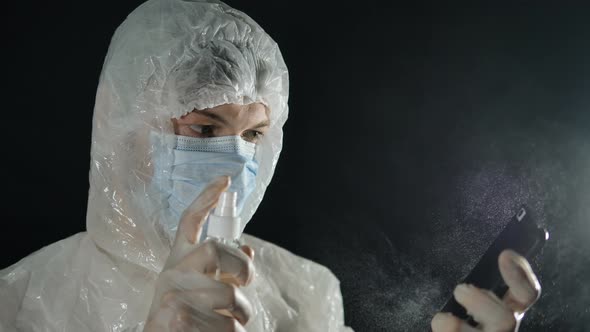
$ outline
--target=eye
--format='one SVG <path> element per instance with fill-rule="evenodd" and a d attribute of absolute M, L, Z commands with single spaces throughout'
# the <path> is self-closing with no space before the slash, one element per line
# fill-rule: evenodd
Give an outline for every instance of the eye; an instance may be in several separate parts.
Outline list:
<path fill-rule="evenodd" d="M 210 125 L 190 125 L 191 130 L 192 129 L 199 134 L 206 137 L 212 137 L 213 135 L 214 130 L 214 126 Z"/>
<path fill-rule="evenodd" d="M 263 133 L 255 130 L 249 130 L 245 132 L 244 132 L 242 136 L 244 140 L 248 141 L 249 142 L 256 143 L 263 135 Z"/>

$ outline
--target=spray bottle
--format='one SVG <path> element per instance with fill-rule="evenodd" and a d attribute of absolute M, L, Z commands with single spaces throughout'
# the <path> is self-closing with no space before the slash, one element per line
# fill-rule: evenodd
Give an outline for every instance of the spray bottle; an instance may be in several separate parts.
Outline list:
<path fill-rule="evenodd" d="M 213 213 L 209 217 L 206 241 L 215 241 L 228 246 L 239 249 L 241 245 L 239 241 L 241 220 L 237 213 L 237 192 L 223 192 L 220 197 L 219 201 Z M 212 276 L 214 279 L 222 282 L 239 286 L 239 283 L 233 275 L 221 272 L 217 268 L 215 272 Z M 213 311 L 229 317 L 234 317 L 231 313 L 225 309 L 217 309 Z"/>
<path fill-rule="evenodd" d="M 213 240 L 232 247 L 237 248 L 242 247 L 239 241 L 241 220 L 237 213 L 237 192 L 223 192 L 220 197 L 219 201 L 213 213 L 209 216 L 209 220 L 207 232 L 207 240 Z"/>
<path fill-rule="evenodd" d="M 218 204 L 209 218 L 206 241 L 216 241 L 220 243 L 237 249 L 241 249 L 241 245 L 239 241 L 240 233 L 241 219 L 237 213 L 237 192 L 223 192 L 220 197 Z M 217 280 L 224 282 L 231 283 L 237 286 L 238 282 L 232 275 L 223 273 L 221 273 L 218 268 L 213 276 Z"/>

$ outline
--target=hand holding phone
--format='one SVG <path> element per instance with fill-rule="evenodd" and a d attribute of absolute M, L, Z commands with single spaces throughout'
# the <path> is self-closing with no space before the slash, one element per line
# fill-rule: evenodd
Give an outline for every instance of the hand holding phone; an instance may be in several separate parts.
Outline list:
<path fill-rule="evenodd" d="M 462 282 L 464 284 L 473 285 L 477 289 L 491 290 L 500 300 L 504 297 L 508 289 L 500 271 L 498 258 L 503 251 L 509 249 L 525 258 L 528 262 L 536 256 L 548 238 L 548 232 L 536 224 L 530 211 L 526 206 L 523 206 L 494 241 L 484 254 L 477 264 Z M 476 326 L 477 322 L 469 315 L 464 307 L 456 301 L 455 296 L 452 296 L 441 310 L 443 312 L 448 312 L 461 319 L 466 321 L 472 326 Z M 531 269 L 526 261 L 522 263 L 526 268 Z M 534 277 L 533 272 L 529 273 Z M 469 290 L 473 294 L 474 290 Z M 534 282 L 538 283 L 535 278 Z M 459 287 L 463 290 L 462 286 Z"/>

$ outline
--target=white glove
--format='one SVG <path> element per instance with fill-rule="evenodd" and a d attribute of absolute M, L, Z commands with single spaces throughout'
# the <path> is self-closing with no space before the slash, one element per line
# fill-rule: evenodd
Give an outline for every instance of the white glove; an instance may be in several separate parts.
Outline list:
<path fill-rule="evenodd" d="M 452 332 L 457 331 L 466 332 L 487 331 L 510 332 L 517 331 L 526 310 L 532 306 L 540 296 L 541 290 L 540 284 L 526 259 L 511 250 L 504 250 L 499 257 L 499 268 L 504 281 L 509 288 L 503 299 L 499 299 L 493 292 L 464 284 L 457 286 L 454 291 L 455 298 L 473 317 L 479 323 L 478 327 L 472 327 L 465 322 L 449 313 L 439 313 L 435 315 L 431 323 L 432 331 L 437 332 Z"/>
<path fill-rule="evenodd" d="M 239 287 L 247 285 L 252 281 L 254 275 L 253 258 L 254 251 L 245 245 L 240 249 L 232 248 L 214 241 L 197 242 L 201 235 L 202 227 L 209 213 L 216 205 L 222 192 L 228 189 L 230 182 L 230 177 L 221 177 L 210 183 L 199 196 L 184 212 L 180 222 L 171 253 L 156 282 L 156 289 L 144 331 L 148 332 L 163 331 L 194 331 L 205 332 L 246 331 L 243 326 L 247 323 L 252 312 L 252 306 Z M 225 281 L 216 280 L 215 276 L 224 275 Z"/>

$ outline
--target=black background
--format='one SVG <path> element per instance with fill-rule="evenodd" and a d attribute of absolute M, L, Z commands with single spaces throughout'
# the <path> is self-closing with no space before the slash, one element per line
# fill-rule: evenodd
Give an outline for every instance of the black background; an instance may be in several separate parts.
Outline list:
<path fill-rule="evenodd" d="M 537 271 L 544 290 L 540 300 L 527 315 L 522 331 L 585 331 L 590 325 L 590 23 L 588 6 L 566 6 L 551 2 L 494 2 L 490 6 L 428 3 L 398 6 L 389 1 L 323 2 L 320 8 L 310 2 L 227 1 L 232 6 L 249 14 L 279 43 L 290 72 L 290 117 L 285 128 L 285 145 L 274 180 L 247 231 L 329 267 L 341 280 L 347 323 L 358 331 L 425 331 L 433 314 L 443 305 L 457 282 L 467 273 L 521 203 L 527 203 L 551 234 Z M 62 2 L 25 2 L 21 8 L 5 7 L 3 57 L 4 105 L 3 140 L 4 210 L 0 266 L 5 267 L 41 247 L 85 229 L 92 109 L 101 66 L 114 29 L 141 1 Z"/>

